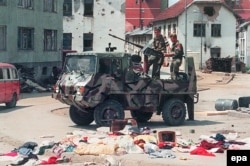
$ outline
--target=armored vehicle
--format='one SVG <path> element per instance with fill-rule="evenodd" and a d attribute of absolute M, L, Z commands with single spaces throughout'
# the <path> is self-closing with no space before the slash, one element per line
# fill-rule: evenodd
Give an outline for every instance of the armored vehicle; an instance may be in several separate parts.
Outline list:
<path fill-rule="evenodd" d="M 79 53 L 67 53 L 62 74 L 56 83 L 51 97 L 54 98 L 65 104 L 70 105 L 69 112 L 70 117 L 73 122 L 78 125 L 88 125 L 94 121 L 98 126 L 106 126 L 110 125 L 111 121 L 115 119 L 125 119 L 125 110 L 130 111 L 132 117 L 139 122 L 147 122 L 154 114 L 161 115 L 166 124 L 174 126 L 181 125 L 186 118 L 186 112 L 190 121 L 194 119 L 194 103 L 198 102 L 199 98 L 196 85 L 196 76 L 193 57 L 185 57 L 185 72 L 179 73 L 179 80 L 163 79 L 154 79 L 144 73 L 141 64 L 141 56 L 122 52 L 114 52 L 115 47 L 110 47 L 111 43 L 106 49 L 106 52 L 95 52 L 91 51 Z M 144 53 L 149 52 L 154 53 L 147 48 Z"/>

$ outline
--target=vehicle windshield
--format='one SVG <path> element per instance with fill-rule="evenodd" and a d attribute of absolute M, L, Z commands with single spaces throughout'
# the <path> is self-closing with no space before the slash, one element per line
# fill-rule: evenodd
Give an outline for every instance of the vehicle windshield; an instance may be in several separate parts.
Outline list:
<path fill-rule="evenodd" d="M 84 56 L 78 55 L 76 56 L 70 56 L 66 58 L 66 60 L 64 68 L 64 72 L 73 72 L 90 73 L 95 73 L 96 63 L 96 57 L 94 56 L 90 56 L 82 55 Z"/>

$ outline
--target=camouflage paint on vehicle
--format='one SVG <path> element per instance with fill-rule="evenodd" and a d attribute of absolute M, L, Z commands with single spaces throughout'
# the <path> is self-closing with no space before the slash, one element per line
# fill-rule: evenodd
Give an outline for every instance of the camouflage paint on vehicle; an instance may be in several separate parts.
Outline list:
<path fill-rule="evenodd" d="M 153 79 L 146 75 L 141 75 L 135 80 L 131 82 L 127 82 L 126 77 L 127 72 L 131 64 L 130 62 L 131 54 L 116 52 L 97 53 L 93 52 L 86 52 L 84 53 L 71 53 L 66 56 L 66 61 L 62 75 L 56 84 L 56 88 L 51 96 L 63 103 L 76 107 L 80 111 L 86 112 L 86 110 L 95 111 L 96 107 L 108 100 L 114 100 L 121 104 L 124 110 L 129 110 L 142 112 L 143 110 L 146 112 L 156 112 L 159 116 L 164 110 L 166 101 L 168 101 L 173 98 L 187 104 L 187 111 L 190 120 L 194 120 L 194 103 L 198 101 L 198 97 L 196 83 L 196 76 L 194 66 L 193 57 L 185 57 L 186 67 L 186 73 L 180 73 L 184 77 L 178 81 L 169 79 Z M 68 63 L 75 57 L 77 63 L 81 62 L 81 64 L 72 65 Z M 108 61 L 108 67 L 104 68 L 101 67 L 101 61 Z"/>

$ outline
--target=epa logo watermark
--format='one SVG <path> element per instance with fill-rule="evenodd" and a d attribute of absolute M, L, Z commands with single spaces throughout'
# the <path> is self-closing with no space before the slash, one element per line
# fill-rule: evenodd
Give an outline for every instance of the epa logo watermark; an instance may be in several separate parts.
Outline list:
<path fill-rule="evenodd" d="M 247 162 L 247 156 L 231 156 L 231 161 L 234 162 L 238 163 L 241 162 Z"/>
<path fill-rule="evenodd" d="M 236 165 L 239 166 L 243 166 L 248 165 L 248 158 L 250 158 L 250 151 L 248 150 L 227 150 L 227 164 L 228 166 L 232 166 Z"/>

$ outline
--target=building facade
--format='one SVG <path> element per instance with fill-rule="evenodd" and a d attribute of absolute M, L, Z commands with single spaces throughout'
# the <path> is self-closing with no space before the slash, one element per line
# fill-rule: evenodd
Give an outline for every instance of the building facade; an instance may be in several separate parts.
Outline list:
<path fill-rule="evenodd" d="M 195 61 L 195 68 L 199 69 L 204 67 L 207 60 L 212 57 L 219 57 L 221 58 L 231 56 L 231 57 L 235 56 L 236 52 L 236 29 L 237 21 L 233 11 L 224 3 L 219 0 L 218 1 L 210 0 L 197 1 L 189 0 L 180 0 L 164 11 L 154 20 L 154 26 L 161 27 L 162 30 L 162 34 L 168 37 L 170 33 L 177 33 L 178 38 L 183 45 L 185 50 L 186 56 L 193 56 Z"/>
<path fill-rule="evenodd" d="M 239 26 L 238 39 L 238 58 L 239 58 L 241 62 L 246 63 L 244 64 L 248 67 L 250 67 L 250 21 L 247 21 L 243 23 Z"/>
<path fill-rule="evenodd" d="M 64 0 L 63 9 L 63 50 L 74 50 L 78 52 L 87 51 L 105 51 L 106 47 L 109 47 L 109 42 L 111 47 L 115 47 L 118 48 L 114 51 L 124 51 L 124 47 L 125 43 L 121 41 L 110 36 L 109 34 L 115 35 L 122 38 L 125 38 L 125 0 L 68 0 Z"/>
<path fill-rule="evenodd" d="M 126 0 L 126 32 L 131 31 L 138 28 L 147 27 L 151 25 L 154 18 L 164 9 L 168 6 L 168 0 Z"/>
<path fill-rule="evenodd" d="M 35 74 L 35 78 L 39 80 L 47 77 L 50 75 L 53 66 L 59 66 L 61 62 L 62 36 L 62 12 L 63 2 L 60 0 L 41 0 L 37 1 L 33 0 L 0 0 L 0 61 L 9 63 L 22 65 L 29 68 L 33 67 Z"/>

